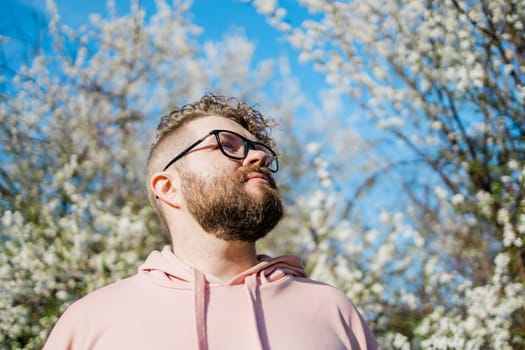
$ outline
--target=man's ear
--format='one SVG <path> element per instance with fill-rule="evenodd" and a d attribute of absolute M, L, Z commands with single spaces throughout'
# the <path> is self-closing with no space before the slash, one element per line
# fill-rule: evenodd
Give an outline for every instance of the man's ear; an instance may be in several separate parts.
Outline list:
<path fill-rule="evenodd" d="M 171 206 L 175 207 L 180 208 L 180 179 L 178 175 L 174 172 L 170 172 L 163 171 L 154 174 L 150 181 L 150 187 L 155 196 L 165 202 Z"/>

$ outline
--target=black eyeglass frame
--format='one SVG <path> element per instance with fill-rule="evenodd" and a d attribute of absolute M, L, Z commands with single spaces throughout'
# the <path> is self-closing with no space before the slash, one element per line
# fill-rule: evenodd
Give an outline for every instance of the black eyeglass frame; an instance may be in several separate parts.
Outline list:
<path fill-rule="evenodd" d="M 228 130 L 212 130 L 207 134 L 203 137 L 199 139 L 189 146 L 183 150 L 173 158 L 169 161 L 162 171 L 166 171 L 171 165 L 181 158 L 211 135 L 215 136 L 217 144 L 222 154 L 229 158 L 237 160 L 242 160 L 246 158 L 250 149 L 258 150 L 256 146 L 262 147 L 270 151 L 270 154 L 274 157 L 269 162 L 267 161 L 268 168 L 272 173 L 276 173 L 279 169 L 279 166 L 277 154 L 269 147 L 262 143 L 250 140 L 239 134 L 235 132 Z M 237 157 L 227 153 L 223 148 L 219 135 L 222 132 L 233 134 L 243 140 L 244 144 L 244 155 L 241 157 Z M 269 166 L 271 163 L 275 162 L 275 169 L 271 169 Z"/>

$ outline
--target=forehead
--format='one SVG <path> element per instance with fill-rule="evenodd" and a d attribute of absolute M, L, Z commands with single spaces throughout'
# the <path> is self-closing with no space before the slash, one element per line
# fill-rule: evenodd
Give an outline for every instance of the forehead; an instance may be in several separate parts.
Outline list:
<path fill-rule="evenodd" d="M 255 136 L 239 124 L 232 120 L 223 117 L 215 116 L 208 116 L 193 120 L 187 125 L 187 129 L 196 137 L 201 137 L 212 130 L 226 130 L 235 132 L 251 140 L 256 140 Z"/>

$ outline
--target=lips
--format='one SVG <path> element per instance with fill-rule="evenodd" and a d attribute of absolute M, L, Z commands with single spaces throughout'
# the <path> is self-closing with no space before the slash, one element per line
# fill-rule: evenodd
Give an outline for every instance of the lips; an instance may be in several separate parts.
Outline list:
<path fill-rule="evenodd" d="M 256 172 L 252 172 L 248 174 L 247 173 L 246 180 L 244 181 L 249 182 L 247 181 L 259 179 L 264 181 L 268 183 L 271 183 L 270 180 L 266 174 Z"/>

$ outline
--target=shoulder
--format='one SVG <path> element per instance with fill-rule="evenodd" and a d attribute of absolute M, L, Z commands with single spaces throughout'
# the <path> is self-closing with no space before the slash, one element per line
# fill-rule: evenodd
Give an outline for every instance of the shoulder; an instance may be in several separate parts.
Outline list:
<path fill-rule="evenodd" d="M 348 297 L 339 289 L 329 284 L 311 279 L 306 277 L 292 277 L 293 281 L 293 287 L 313 297 L 320 297 L 322 302 L 332 301 L 332 303 L 342 306 L 352 306 L 352 304 Z"/>
<path fill-rule="evenodd" d="M 112 318 L 111 313 L 117 308 L 123 308 L 123 301 L 130 300 L 129 295 L 136 289 L 134 286 L 137 282 L 137 275 L 136 275 L 101 288 L 90 293 L 68 306 L 56 323 L 51 331 L 43 349 L 63 349 L 86 348 L 91 340 L 106 327 Z"/>
<path fill-rule="evenodd" d="M 93 291 L 84 296 L 75 302 L 69 307 L 77 308 L 88 307 L 95 303 L 99 304 L 100 303 L 113 302 L 115 298 L 122 299 L 117 297 L 132 293 L 134 292 L 136 283 L 137 275 L 117 281 Z"/>
<path fill-rule="evenodd" d="M 136 285 L 138 276 L 135 275 L 108 285 L 92 292 L 81 298 L 69 305 L 56 323 L 52 330 L 48 339 L 48 343 L 58 340 L 64 341 L 70 338 L 78 338 L 80 334 L 79 330 L 89 331 L 93 327 L 100 328 L 101 324 L 112 318 L 109 315 L 119 308 L 125 308 L 126 301 L 132 300 L 131 295 L 137 291 Z"/>
<path fill-rule="evenodd" d="M 299 295 L 303 295 L 305 299 L 308 298 L 308 307 L 314 309 L 319 316 L 332 319 L 336 318 L 351 326 L 360 326 L 366 323 L 362 317 L 354 304 L 343 291 L 329 284 L 307 278 L 299 277 L 294 277 L 293 282 L 294 294 Z"/>
<path fill-rule="evenodd" d="M 293 293 L 294 297 L 301 300 L 299 302 L 303 304 L 301 311 L 302 315 L 309 314 L 311 319 L 315 319 L 317 324 L 325 325 L 332 328 L 338 335 L 342 339 L 347 336 L 349 343 L 353 345 L 349 348 L 366 349 L 378 349 L 377 343 L 373 334 L 370 330 L 366 321 L 359 312 L 353 303 L 343 291 L 329 284 L 303 277 L 291 277 L 290 289 Z"/>
<path fill-rule="evenodd" d="M 140 275 L 139 274 L 117 281 L 101 288 L 93 291 L 71 304 L 66 310 L 62 317 L 72 320 L 80 319 L 83 322 L 87 322 L 91 319 L 98 320 L 108 314 L 116 315 L 120 311 L 124 311 L 129 307 L 129 303 L 140 298 L 144 293 L 144 284 L 140 282 Z"/>
<path fill-rule="evenodd" d="M 302 312 L 310 312 L 316 314 L 320 317 L 334 318 L 338 315 L 346 322 L 350 323 L 358 315 L 358 311 L 352 302 L 344 292 L 337 288 L 329 284 L 321 282 L 305 277 L 289 276 L 288 281 L 281 285 L 279 293 L 282 299 L 301 308 Z M 304 310 L 304 305 L 308 305 L 307 310 Z"/>

